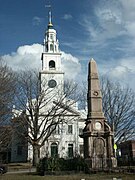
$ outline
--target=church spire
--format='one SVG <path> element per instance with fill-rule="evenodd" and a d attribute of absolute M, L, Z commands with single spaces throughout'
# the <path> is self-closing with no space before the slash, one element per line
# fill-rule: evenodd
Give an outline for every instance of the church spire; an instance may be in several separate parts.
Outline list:
<path fill-rule="evenodd" d="M 49 29 L 53 27 L 52 20 L 52 15 L 51 10 L 49 10 L 48 19 L 48 29 Z"/>

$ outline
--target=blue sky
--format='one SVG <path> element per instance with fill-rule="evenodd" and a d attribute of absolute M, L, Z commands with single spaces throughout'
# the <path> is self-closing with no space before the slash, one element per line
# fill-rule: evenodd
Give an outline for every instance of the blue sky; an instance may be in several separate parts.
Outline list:
<path fill-rule="evenodd" d="M 57 31 L 57 36 L 60 43 L 60 48 L 62 52 L 63 66 L 67 76 L 76 78 L 79 74 L 79 78 L 85 79 L 87 75 L 87 66 L 88 62 L 92 57 L 96 60 L 100 74 L 106 74 L 114 79 L 122 81 L 124 85 L 128 83 L 130 87 L 135 88 L 135 14 L 135 0 L 61 0 L 51 0 L 53 20 L 54 27 Z M 48 8 L 45 8 L 45 4 L 49 4 L 49 0 L 0 0 L 0 54 L 5 61 L 14 69 L 28 67 L 40 67 L 40 55 L 42 51 L 42 47 L 41 45 L 43 41 L 44 35 L 47 25 L 48 17 L 47 19 L 48 12 Z"/>

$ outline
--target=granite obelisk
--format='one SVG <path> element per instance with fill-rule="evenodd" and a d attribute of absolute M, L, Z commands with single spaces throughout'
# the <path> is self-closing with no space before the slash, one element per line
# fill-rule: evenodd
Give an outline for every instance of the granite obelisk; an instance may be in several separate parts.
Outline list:
<path fill-rule="evenodd" d="M 94 59 L 91 59 L 88 66 L 88 92 L 87 96 L 88 104 L 88 112 L 86 121 L 86 125 L 83 131 L 83 135 L 81 136 L 84 140 L 84 157 L 89 166 L 89 168 L 96 169 L 111 167 L 117 166 L 116 165 L 116 161 L 114 157 L 113 148 L 113 132 L 112 132 L 110 127 L 108 124 L 103 112 L 102 105 L 102 94 L 101 94 L 99 78 L 98 74 L 97 65 Z"/>

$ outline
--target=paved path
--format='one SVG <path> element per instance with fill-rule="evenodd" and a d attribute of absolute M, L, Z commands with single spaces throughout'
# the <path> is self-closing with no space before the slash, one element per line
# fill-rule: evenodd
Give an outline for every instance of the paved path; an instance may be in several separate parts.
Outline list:
<path fill-rule="evenodd" d="M 25 173 L 36 172 L 36 168 L 32 168 L 30 169 L 26 169 L 12 170 L 9 171 L 5 174 L 14 174 Z"/>

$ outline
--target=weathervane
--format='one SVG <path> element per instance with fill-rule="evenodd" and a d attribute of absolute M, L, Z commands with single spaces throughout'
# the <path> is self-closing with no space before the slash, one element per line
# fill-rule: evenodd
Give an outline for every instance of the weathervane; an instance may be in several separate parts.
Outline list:
<path fill-rule="evenodd" d="M 50 8 L 51 11 L 51 5 L 50 0 L 48 4 L 45 4 L 46 9 L 47 8 Z"/>
<path fill-rule="evenodd" d="M 44 6 L 47 8 L 49 8 L 49 21 L 48 25 L 49 27 L 53 26 L 52 23 L 52 16 L 51 11 L 52 5 L 51 7 L 51 2 L 49 0 L 49 3 Z"/>

